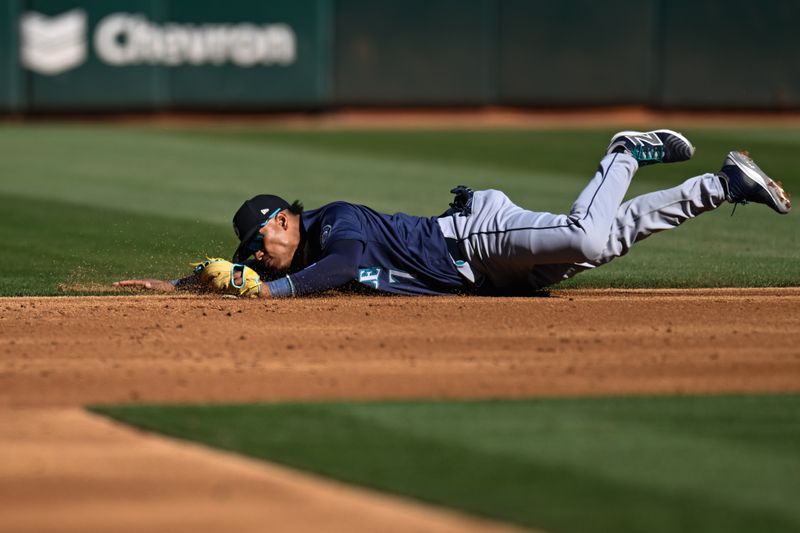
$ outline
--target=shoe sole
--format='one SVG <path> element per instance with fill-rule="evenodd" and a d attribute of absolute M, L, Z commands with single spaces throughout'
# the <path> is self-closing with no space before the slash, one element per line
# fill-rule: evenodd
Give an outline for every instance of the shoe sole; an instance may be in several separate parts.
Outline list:
<path fill-rule="evenodd" d="M 729 158 L 746 176 L 765 190 L 772 199 L 779 213 L 787 215 L 791 208 L 791 202 L 787 193 L 778 183 L 767 176 L 755 163 L 751 158 L 740 152 L 729 152 Z"/>

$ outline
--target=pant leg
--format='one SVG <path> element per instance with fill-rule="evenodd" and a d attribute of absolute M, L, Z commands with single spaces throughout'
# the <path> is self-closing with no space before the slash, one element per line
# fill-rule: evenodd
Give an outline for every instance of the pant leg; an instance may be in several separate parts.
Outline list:
<path fill-rule="evenodd" d="M 708 211 L 714 210 L 725 202 L 725 194 L 718 177 L 713 174 L 704 174 L 687 180 L 677 187 L 638 196 L 622 204 L 619 209 L 608 239 L 601 254 L 593 260 L 582 262 L 537 266 L 531 274 L 531 284 L 536 288 L 541 288 L 569 278 L 582 271 L 600 266 L 628 253 L 633 244 L 642 240 L 655 233 L 677 227 L 686 221 Z"/>
<path fill-rule="evenodd" d="M 618 210 L 638 165 L 635 159 L 625 154 L 613 154 L 603 158 L 593 178 L 580 194 L 568 214 L 555 214 L 529 211 L 516 205 L 501 191 L 478 191 L 472 198 L 472 215 L 452 217 L 456 235 L 465 257 L 475 271 L 490 280 L 492 286 L 501 289 L 528 285 L 528 274 L 535 265 L 571 263 L 597 259 L 604 249 Z"/>
<path fill-rule="evenodd" d="M 640 196 L 632 199 L 621 206 L 615 223 L 612 227 L 609 239 L 600 257 L 591 262 L 595 267 L 604 264 L 615 258 L 627 254 L 633 244 L 646 238 L 655 233 L 677 227 L 686 221 L 708 211 L 714 210 L 725 202 L 725 194 L 718 177 L 709 173 L 689 179 L 677 187 Z"/>
<path fill-rule="evenodd" d="M 548 213 L 534 212 L 515 206 L 503 214 L 500 226 L 505 229 L 503 250 L 497 250 L 498 255 L 507 257 L 511 253 L 530 264 L 547 264 L 591 260 L 597 258 L 604 250 L 610 231 L 634 174 L 638 168 L 638 163 L 630 156 L 623 154 L 612 154 L 602 159 L 593 178 L 578 196 L 568 215 L 555 215 Z"/>

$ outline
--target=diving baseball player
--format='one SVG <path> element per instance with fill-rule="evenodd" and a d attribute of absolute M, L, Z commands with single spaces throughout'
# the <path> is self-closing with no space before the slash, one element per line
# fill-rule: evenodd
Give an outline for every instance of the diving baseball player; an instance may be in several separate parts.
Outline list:
<path fill-rule="evenodd" d="M 191 276 L 170 282 L 158 280 L 124 280 L 115 284 L 167 290 L 203 288 L 250 297 L 279 298 L 305 295 L 345 286 L 367 288 L 387 293 L 432 295 L 460 293 L 491 295 L 531 293 L 627 254 L 633 244 L 657 232 L 673 228 L 724 203 L 762 203 L 784 215 L 792 208 L 788 193 L 757 166 L 744 152 L 729 152 L 719 172 L 695 176 L 673 188 L 642 195 L 622 203 L 635 172 L 644 165 L 687 161 L 695 151 L 688 139 L 674 131 L 663 129 L 649 132 L 624 131 L 615 134 L 594 175 L 566 215 L 536 212 L 516 205 L 499 190 L 474 191 L 461 185 L 452 191 L 456 195 L 448 210 L 438 217 L 420 217 L 403 214 L 384 215 L 364 206 L 337 201 L 315 209 L 305 211 L 299 201 L 291 204 L 276 196 L 262 194 L 246 201 L 234 215 L 233 225 L 240 242 L 231 262 L 215 258 L 199 263 Z"/>

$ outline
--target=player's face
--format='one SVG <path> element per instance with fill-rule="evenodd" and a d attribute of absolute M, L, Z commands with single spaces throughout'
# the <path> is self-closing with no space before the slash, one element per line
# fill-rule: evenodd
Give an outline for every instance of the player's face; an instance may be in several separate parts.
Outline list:
<path fill-rule="evenodd" d="M 294 234 L 293 227 L 289 222 L 288 217 L 281 213 L 260 228 L 259 233 L 263 238 L 263 243 L 261 249 L 255 252 L 255 258 L 264 265 L 268 272 L 275 274 L 279 274 L 285 271 L 290 267 L 297 245 L 298 238 Z"/>

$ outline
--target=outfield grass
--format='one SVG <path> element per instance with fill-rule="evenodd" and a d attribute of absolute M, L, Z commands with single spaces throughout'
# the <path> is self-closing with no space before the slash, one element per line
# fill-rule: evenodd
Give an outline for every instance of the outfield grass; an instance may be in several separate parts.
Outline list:
<path fill-rule="evenodd" d="M 10 270 L 0 281 L 0 295 L 58 294 L 58 284 L 82 279 L 104 284 L 128 276 L 176 277 L 188 273 L 187 263 L 204 254 L 229 256 L 236 245 L 229 219 L 244 199 L 265 192 L 303 200 L 308 208 L 339 199 L 363 203 L 387 212 L 402 211 L 423 215 L 438 215 L 451 199 L 448 191 L 454 184 L 503 189 L 518 203 L 536 210 L 566 211 L 595 168 L 613 129 L 568 131 L 305 131 L 262 128 L 198 127 L 186 129 L 115 125 L 5 125 L 0 126 L 0 211 L 0 250 Z M 690 222 L 687 226 L 638 244 L 628 257 L 569 282 L 568 286 L 609 287 L 797 286 L 800 234 L 797 216 L 780 217 L 761 206 L 747 206 L 731 218 L 727 207 Z M 717 170 L 726 150 L 747 147 L 766 170 L 783 179 L 790 190 L 800 190 L 794 155 L 800 145 L 800 129 L 730 129 L 724 130 L 686 129 L 698 148 L 697 157 L 688 163 L 645 168 L 635 177 L 631 195 L 671 186 L 692 175 Z"/>
<path fill-rule="evenodd" d="M 800 454 L 800 396 L 754 396 L 560 399 L 516 401 L 425 402 L 202 406 L 139 406 L 94 408 L 98 412 L 140 427 L 273 461 L 350 482 L 556 533 L 646 532 L 651 533 L 713 533 L 792 532 L 800 530 Z"/>

